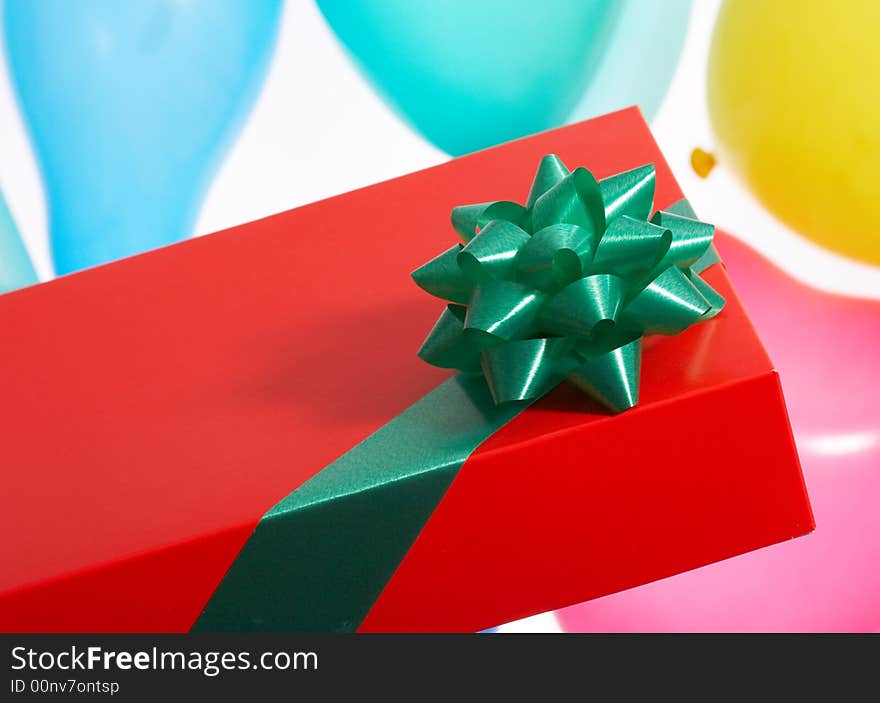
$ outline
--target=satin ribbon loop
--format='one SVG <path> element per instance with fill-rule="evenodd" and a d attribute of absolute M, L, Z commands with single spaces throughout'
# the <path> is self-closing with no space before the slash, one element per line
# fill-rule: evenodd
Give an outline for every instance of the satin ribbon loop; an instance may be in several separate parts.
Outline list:
<path fill-rule="evenodd" d="M 712 246 L 714 227 L 697 219 L 686 200 L 652 214 L 656 174 L 652 163 L 597 181 L 586 168 L 569 169 L 552 153 L 541 160 L 524 206 L 508 200 L 455 207 L 451 222 L 461 241 L 412 273 L 416 285 L 449 303 L 418 352 L 420 357 L 432 365 L 483 373 L 496 404 L 538 398 L 565 378 L 614 412 L 625 410 L 638 402 L 642 336 L 653 334 L 674 335 L 719 313 L 725 301 L 698 273 L 719 260 Z"/>

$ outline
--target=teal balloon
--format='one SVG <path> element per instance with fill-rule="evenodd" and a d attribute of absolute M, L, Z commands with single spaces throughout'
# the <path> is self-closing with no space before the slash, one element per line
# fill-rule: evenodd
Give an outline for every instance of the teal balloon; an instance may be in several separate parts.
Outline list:
<path fill-rule="evenodd" d="M 638 105 L 648 121 L 655 116 L 666 94 L 679 62 L 687 31 L 691 9 L 691 0 L 625 0 L 618 26 L 588 89 L 568 120 L 572 122 L 583 120 L 633 105 Z"/>
<path fill-rule="evenodd" d="M 541 0 L 537 2 L 512 2 L 508 0 L 444 0 L 440 2 L 415 2 L 409 0 L 317 0 L 323 16 L 377 90 L 419 133 L 448 154 L 459 155 L 564 123 L 588 89 L 596 66 L 600 63 L 615 31 L 623 4 L 606 0 Z"/>
<path fill-rule="evenodd" d="M 324 17 L 378 93 L 416 130 L 436 146 L 450 154 L 457 155 L 638 103 L 648 119 L 656 112 L 674 72 L 686 33 L 691 0 L 542 0 L 534 2 L 499 0 L 445 0 L 441 2 L 413 2 L 409 0 L 317 0 Z"/>
<path fill-rule="evenodd" d="M 164 245 L 189 236 L 210 181 L 257 96 L 274 48 L 281 9 L 281 0 L 5 0 L 4 28 L 10 73 L 39 162 L 48 199 L 51 251 L 59 275 Z"/>
<path fill-rule="evenodd" d="M 0 193 L 0 294 L 38 282 L 36 273 L 2 193 Z"/>

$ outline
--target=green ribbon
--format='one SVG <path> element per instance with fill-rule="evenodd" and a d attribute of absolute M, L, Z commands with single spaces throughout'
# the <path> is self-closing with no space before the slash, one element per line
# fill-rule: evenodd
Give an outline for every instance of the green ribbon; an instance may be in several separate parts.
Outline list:
<path fill-rule="evenodd" d="M 638 403 L 642 337 L 653 334 L 674 335 L 719 313 L 725 301 L 698 273 L 719 259 L 712 246 L 714 226 L 697 220 L 686 200 L 651 216 L 655 184 L 655 167 L 650 164 L 597 181 L 584 167 L 570 172 L 558 157 L 547 154 L 540 163 L 525 205 L 503 201 L 455 207 L 451 221 L 463 244 L 456 244 L 412 273 L 416 285 L 449 303 L 420 349 L 419 357 L 436 366 L 483 373 L 495 403 L 536 399 L 566 379 L 616 413 Z"/>
<path fill-rule="evenodd" d="M 256 631 L 353 632 L 357 630 L 442 499 L 455 476 L 476 448 L 526 407 L 526 403 L 496 406 L 481 378 L 457 373 L 292 492 L 263 516 L 191 630 L 195 632 L 251 632 Z"/>

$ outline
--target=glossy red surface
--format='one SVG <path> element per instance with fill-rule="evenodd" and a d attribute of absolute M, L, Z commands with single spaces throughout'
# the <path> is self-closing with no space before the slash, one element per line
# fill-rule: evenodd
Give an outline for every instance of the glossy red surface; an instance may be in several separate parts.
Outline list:
<path fill-rule="evenodd" d="M 652 339 L 643 356 L 641 403 L 625 413 L 610 417 L 569 386 L 562 386 L 498 431 L 471 456 L 361 627 L 362 631 L 453 631 L 484 628 L 636 586 L 810 532 L 813 522 L 777 377 L 720 265 L 703 276 L 729 301 L 715 321 L 691 328 L 679 336 Z"/>
<path fill-rule="evenodd" d="M 447 214 L 454 204 L 524 197 L 539 157 L 552 150 L 572 165 L 586 165 L 600 177 L 652 161 L 657 163 L 659 207 L 682 196 L 637 110 L 628 110 L 491 149 L 424 171 L 238 227 L 0 297 L 0 395 L 0 435 L 5 463 L 0 509 L 0 630 L 188 630 L 260 516 L 280 499 L 435 386 L 447 374 L 420 361 L 414 354 L 441 305 L 411 284 L 408 272 L 453 242 Z M 735 317 L 732 309 L 692 340 L 691 359 L 649 352 L 656 375 L 646 377 L 642 396 L 653 404 L 633 417 L 665 417 L 658 399 L 754 376 L 770 366 L 744 317 L 728 340 L 730 354 L 702 356 L 705 344 Z M 563 391 L 528 411 L 490 441 L 497 450 L 564 427 L 613 428 L 616 424 L 594 414 L 582 398 Z M 502 499 L 485 485 L 474 485 L 469 522 L 458 525 L 461 534 L 479 532 L 493 515 L 480 512 L 482 502 Z M 530 504 L 536 510 L 550 510 L 546 519 L 583 521 L 580 495 L 568 510 L 545 501 L 565 495 L 547 484 L 547 496 Z M 781 431 L 759 436 L 787 458 L 787 465 L 797 472 L 789 436 Z M 712 457 L 697 452 L 691 462 L 714 470 L 728 448 L 715 446 Z M 569 601 L 569 586 L 548 573 L 545 588 L 560 587 L 549 608 Z M 741 404 L 740 415 L 726 414 L 731 439 L 755 408 Z M 809 512 L 803 492 L 782 496 Z M 404 597 L 421 601 L 428 591 L 403 589 Z M 756 475 L 749 491 L 771 490 Z M 760 539 L 778 539 L 775 523 Z M 672 566 L 685 569 L 689 561 L 681 557 Z M 503 451 L 484 451 L 484 457 L 502 457 Z M 513 541 L 501 554 L 519 551 Z"/>

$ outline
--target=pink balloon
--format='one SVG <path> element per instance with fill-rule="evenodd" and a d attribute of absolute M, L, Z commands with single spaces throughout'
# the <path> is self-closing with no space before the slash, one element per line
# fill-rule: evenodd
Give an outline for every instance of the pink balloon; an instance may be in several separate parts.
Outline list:
<path fill-rule="evenodd" d="M 878 371 L 880 340 L 880 302 L 834 295 L 800 284 L 744 244 L 727 235 L 719 234 L 716 241 L 734 284 L 779 371 L 817 523 L 813 534 L 641 587 L 562 610 L 557 613 L 563 630 L 581 631 L 880 631 L 880 375 Z"/>

